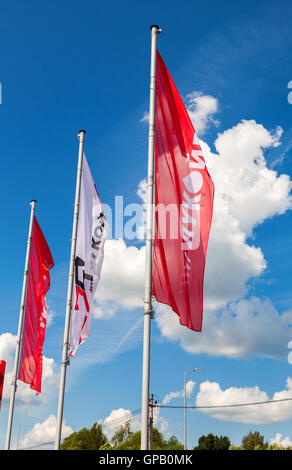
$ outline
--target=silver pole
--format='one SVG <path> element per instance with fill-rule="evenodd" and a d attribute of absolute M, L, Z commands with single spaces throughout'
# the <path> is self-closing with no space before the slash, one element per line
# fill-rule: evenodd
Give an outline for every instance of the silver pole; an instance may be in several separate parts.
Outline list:
<path fill-rule="evenodd" d="M 152 256 L 153 246 L 152 242 L 153 236 L 153 214 L 154 192 L 154 161 L 155 139 L 155 108 L 156 86 L 156 65 L 157 37 L 161 30 L 156 24 L 151 27 L 151 62 L 150 85 L 149 127 L 148 156 L 147 204 L 146 229 L 146 251 L 145 274 L 144 313 L 143 363 L 142 386 L 142 406 L 141 429 L 141 450 L 148 450 L 148 427 L 149 405 L 149 389 L 150 367 L 150 347 L 151 319 L 153 318 L 152 297 Z"/>
<path fill-rule="evenodd" d="M 70 325 L 72 306 L 74 275 L 75 258 L 78 222 L 79 208 L 81 181 L 83 161 L 83 152 L 85 131 L 81 129 L 78 135 L 79 139 L 79 149 L 77 173 L 75 198 L 73 224 L 72 233 L 70 262 L 67 294 L 66 315 L 65 320 L 64 337 L 62 355 L 60 382 L 59 397 L 56 434 L 55 447 L 55 451 L 60 449 L 62 426 L 64 398 L 66 375 L 66 369 L 70 362 L 68 356 L 70 329 Z"/>
<path fill-rule="evenodd" d="M 189 372 L 203 370 L 203 368 L 196 368 L 192 369 L 185 371 L 184 376 L 184 450 L 187 450 L 187 439 L 186 420 L 186 376 Z"/>
<path fill-rule="evenodd" d="M 186 439 L 186 375 L 188 371 L 187 370 L 184 374 L 184 450 L 188 449 L 187 448 Z"/>
<path fill-rule="evenodd" d="M 23 282 L 21 301 L 20 312 L 19 317 L 18 332 L 16 344 L 16 348 L 14 364 L 14 368 L 11 393 L 9 412 L 6 439 L 6 445 L 5 449 L 10 450 L 11 435 L 15 400 L 15 396 L 17 388 L 17 383 L 19 363 L 23 328 L 23 323 L 27 291 L 27 287 L 29 268 L 29 262 L 31 247 L 33 225 L 35 209 L 36 201 L 32 200 L 30 204 L 31 206 L 29 229 L 26 254 L 24 275 Z"/>
<path fill-rule="evenodd" d="M 17 451 L 19 449 L 20 437 L 20 426 L 23 418 L 24 418 L 28 416 L 33 416 L 31 415 L 33 414 L 27 413 L 25 414 L 19 419 L 18 430 L 17 444 L 16 447 Z"/>

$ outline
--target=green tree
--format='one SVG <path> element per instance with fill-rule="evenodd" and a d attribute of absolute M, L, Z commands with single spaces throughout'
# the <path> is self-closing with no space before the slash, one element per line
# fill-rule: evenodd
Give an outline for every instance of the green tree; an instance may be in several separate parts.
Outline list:
<path fill-rule="evenodd" d="M 63 443 L 61 445 L 61 450 L 87 450 L 89 445 L 89 431 L 87 428 L 83 428 L 77 432 L 73 432 L 71 435 L 64 439 Z"/>
<path fill-rule="evenodd" d="M 292 448 L 292 447 L 284 447 L 278 444 L 274 443 L 269 445 L 267 450 L 282 450 L 280 451 L 286 450 L 290 450 L 291 452 Z"/>
<path fill-rule="evenodd" d="M 101 424 L 95 423 L 90 430 L 85 427 L 80 430 L 80 431 L 72 433 L 71 435 L 65 438 L 61 446 L 61 450 L 98 450 L 101 446 L 105 444 L 107 440 L 105 435 L 103 433 Z"/>
<path fill-rule="evenodd" d="M 98 449 L 107 442 L 107 438 L 106 437 L 102 431 L 102 425 L 97 423 L 95 423 L 90 430 L 90 449 L 94 450 Z"/>
<path fill-rule="evenodd" d="M 134 433 L 127 439 L 116 447 L 116 450 L 138 450 L 140 449 L 141 435 L 141 431 Z"/>
<path fill-rule="evenodd" d="M 264 442 L 264 436 L 259 433 L 258 431 L 254 431 L 254 432 L 250 431 L 247 435 L 242 438 L 242 446 L 244 450 L 267 450 L 268 446 L 268 442 Z"/>
<path fill-rule="evenodd" d="M 167 450 L 182 450 L 184 449 L 184 445 L 178 441 L 178 440 L 175 436 L 171 436 L 166 442 L 167 448 Z"/>
<path fill-rule="evenodd" d="M 121 444 L 126 440 L 131 437 L 133 433 L 132 433 L 130 429 L 131 426 L 131 422 L 132 421 L 128 420 L 118 428 L 114 434 L 111 439 L 111 444 L 113 447 L 117 447 Z"/>
<path fill-rule="evenodd" d="M 210 433 L 207 436 L 203 435 L 199 438 L 198 442 L 198 446 L 194 447 L 195 450 L 228 450 L 230 446 L 230 441 L 228 437 L 226 436 L 216 436 Z"/>
<path fill-rule="evenodd" d="M 183 450 L 183 446 L 174 435 L 167 440 L 164 439 L 162 434 L 157 428 L 153 428 L 153 450 Z M 129 437 L 125 440 L 116 445 L 111 445 L 108 443 L 102 446 L 100 450 L 140 450 L 141 440 L 141 432 L 139 431 L 135 433 L 130 433 Z M 111 439 L 111 444 L 117 443 L 119 439 Z M 119 428 L 118 436 L 121 436 L 123 434 L 121 428 Z"/>
<path fill-rule="evenodd" d="M 242 450 L 244 449 L 240 446 L 235 445 L 237 444 L 231 444 L 231 447 L 230 445 L 229 450 Z"/>

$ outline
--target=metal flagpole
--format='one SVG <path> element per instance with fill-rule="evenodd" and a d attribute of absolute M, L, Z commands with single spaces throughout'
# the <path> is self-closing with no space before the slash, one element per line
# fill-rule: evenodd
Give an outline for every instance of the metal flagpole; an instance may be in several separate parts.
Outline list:
<path fill-rule="evenodd" d="M 22 291 L 20 311 L 19 317 L 18 332 L 16 344 L 16 348 L 14 366 L 11 394 L 9 411 L 7 431 L 6 438 L 6 445 L 5 449 L 9 451 L 10 447 L 12 424 L 14 411 L 15 397 L 17 386 L 18 371 L 22 338 L 23 328 L 23 323 L 25 308 L 26 299 L 29 268 L 29 262 L 31 247 L 33 225 L 35 209 L 36 201 L 32 200 L 30 204 L 31 206 L 31 210 L 28 236 L 27 245 L 24 274 Z"/>
<path fill-rule="evenodd" d="M 55 451 L 60 449 L 62 425 L 63 413 L 64 398 L 66 375 L 66 369 L 69 363 L 68 351 L 69 347 L 70 325 L 72 306 L 74 275 L 75 259 L 79 208 L 81 182 L 83 159 L 83 152 L 85 131 L 81 129 L 78 135 L 79 139 L 79 149 L 77 174 L 75 198 L 71 248 L 69 274 L 66 311 L 62 357 L 60 382 L 59 399 L 58 407 L 57 422 L 55 446 Z"/>
<path fill-rule="evenodd" d="M 192 369 L 186 370 L 184 373 L 184 450 L 187 450 L 187 435 L 186 418 L 186 377 L 189 372 L 193 372 L 199 371 L 204 369 L 202 368 L 194 368 Z"/>
<path fill-rule="evenodd" d="M 150 347 L 151 319 L 153 318 L 152 297 L 152 258 L 153 246 L 152 242 L 153 236 L 153 219 L 154 187 L 154 161 L 155 139 L 155 107 L 156 85 L 156 65 L 157 37 L 161 30 L 157 25 L 151 25 L 151 63 L 150 86 L 149 128 L 148 155 L 147 203 L 146 230 L 146 252 L 145 275 L 144 312 L 143 363 L 142 388 L 142 406 L 141 429 L 141 450 L 148 450 L 148 427 L 149 405 L 149 390 L 150 368 Z"/>

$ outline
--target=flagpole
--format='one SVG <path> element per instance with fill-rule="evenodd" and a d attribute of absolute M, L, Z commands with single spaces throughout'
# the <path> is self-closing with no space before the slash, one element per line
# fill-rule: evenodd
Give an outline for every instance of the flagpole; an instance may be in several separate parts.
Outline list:
<path fill-rule="evenodd" d="M 65 319 L 64 338 L 62 354 L 59 397 L 56 434 L 55 447 L 55 451 L 60 449 L 62 425 L 63 414 L 64 398 L 66 375 L 66 370 L 69 363 L 68 351 L 69 347 L 70 325 L 72 306 L 74 276 L 75 258 L 79 209 L 80 195 L 83 158 L 84 137 L 86 132 L 87 131 L 81 130 L 78 135 L 79 141 L 79 149 L 77 173 L 75 198 L 73 224 L 72 232 L 71 249 L 67 296 L 66 315 Z"/>
<path fill-rule="evenodd" d="M 11 393 L 9 410 L 7 431 L 6 438 L 6 445 L 5 450 L 9 450 L 10 448 L 12 426 L 14 410 L 15 398 L 17 387 L 17 383 L 19 363 L 20 353 L 22 340 L 23 326 L 23 321 L 24 317 L 26 300 L 29 268 L 29 261 L 31 248 L 32 234 L 36 200 L 32 200 L 30 204 L 31 208 L 28 237 L 27 245 L 24 274 L 22 292 L 20 310 L 18 328 L 18 332 L 16 344 L 16 348 L 14 364 L 14 368 Z"/>
<path fill-rule="evenodd" d="M 144 313 L 143 363 L 142 384 L 142 406 L 141 429 L 141 450 L 148 450 L 148 427 L 149 405 L 150 358 L 150 349 L 151 319 L 153 318 L 152 297 L 152 273 L 153 233 L 153 214 L 154 192 L 154 162 L 155 140 L 155 108 L 156 86 L 156 65 L 157 39 L 158 35 L 161 31 L 157 25 L 151 25 L 151 61 L 150 84 L 149 128 L 148 153 L 148 168 L 147 191 L 146 239 L 146 251 L 145 274 Z"/>

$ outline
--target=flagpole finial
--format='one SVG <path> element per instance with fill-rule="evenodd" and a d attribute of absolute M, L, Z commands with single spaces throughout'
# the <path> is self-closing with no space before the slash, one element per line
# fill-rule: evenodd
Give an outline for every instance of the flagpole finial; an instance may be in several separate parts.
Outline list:
<path fill-rule="evenodd" d="M 81 138 L 82 136 L 82 142 L 84 137 L 84 136 L 86 133 L 86 131 L 82 129 L 82 130 L 79 131 L 78 135 L 79 141 Z"/>
<path fill-rule="evenodd" d="M 159 35 L 162 31 L 158 25 L 154 24 L 153 25 L 152 24 L 150 28 L 151 30 L 151 31 L 155 29 L 156 29 Z"/>
<path fill-rule="evenodd" d="M 30 205 L 38 203 L 37 202 L 37 200 L 32 199 L 30 203 Z"/>

